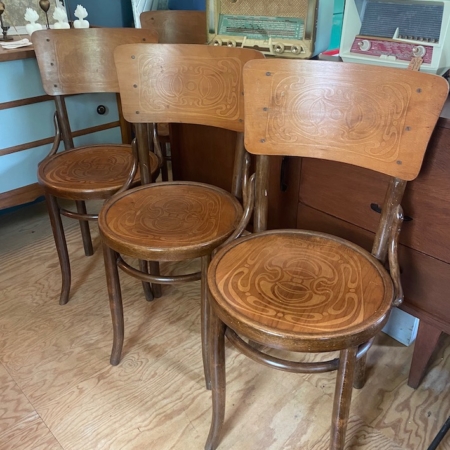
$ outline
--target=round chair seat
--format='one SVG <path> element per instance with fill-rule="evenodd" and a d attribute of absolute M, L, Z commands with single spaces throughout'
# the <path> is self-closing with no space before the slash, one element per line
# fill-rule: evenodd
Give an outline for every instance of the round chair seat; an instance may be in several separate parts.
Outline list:
<path fill-rule="evenodd" d="M 99 215 L 99 228 L 104 242 L 116 252 L 141 259 L 164 261 L 174 261 L 206 255 L 223 242 L 236 229 L 243 212 L 242 207 L 235 197 L 220 188 L 205 184 L 184 182 L 167 182 L 152 184 L 133 189 L 117 195 L 106 202 Z"/>
<path fill-rule="evenodd" d="M 39 166 L 38 175 L 39 182 L 51 194 L 58 197 L 76 200 L 101 199 L 108 198 L 120 189 L 127 179 L 131 169 L 133 161 L 131 146 L 127 145 L 97 145 L 77 148 L 60 152 L 48 159 L 43 161 Z M 153 175 L 158 170 L 159 162 L 156 154 L 150 153 L 151 171 Z M 133 182 L 139 182 L 139 172 Z"/>
<path fill-rule="evenodd" d="M 391 278 L 381 264 L 367 252 L 354 244 L 327 234 L 296 230 L 277 231 L 256 234 L 237 240 L 217 253 L 209 268 L 208 279 L 212 306 L 222 321 L 239 334 L 261 344 L 276 348 L 293 351 L 332 351 L 346 348 L 367 342 L 383 327 L 388 318 L 394 290 Z"/>

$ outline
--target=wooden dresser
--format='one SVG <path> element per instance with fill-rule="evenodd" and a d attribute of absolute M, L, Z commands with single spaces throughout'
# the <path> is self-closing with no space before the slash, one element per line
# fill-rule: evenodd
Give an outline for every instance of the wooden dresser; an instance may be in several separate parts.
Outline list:
<path fill-rule="evenodd" d="M 405 213 L 408 218 L 403 227 L 399 252 L 405 295 L 405 300 L 402 309 L 420 319 L 420 324 L 409 379 L 410 386 L 417 387 L 422 379 L 442 331 L 450 335 L 450 235 L 448 231 L 450 224 L 450 112 L 450 104 L 445 109 L 431 140 L 420 176 L 413 182 L 409 183 L 403 203 Z M 379 215 L 378 205 L 382 204 L 386 186 L 382 176 L 367 170 L 330 162 L 312 160 L 286 159 L 278 158 L 271 168 L 271 182 L 269 192 L 269 228 L 286 227 L 304 228 L 333 233 L 357 243 L 370 250 Z M 174 125 L 172 131 L 173 140 L 174 176 L 178 179 L 191 179 L 215 184 L 228 189 L 232 160 L 225 150 L 233 145 L 234 134 L 223 130 L 209 129 L 197 126 Z M 193 153 L 197 154 L 195 158 L 188 156 Z"/>

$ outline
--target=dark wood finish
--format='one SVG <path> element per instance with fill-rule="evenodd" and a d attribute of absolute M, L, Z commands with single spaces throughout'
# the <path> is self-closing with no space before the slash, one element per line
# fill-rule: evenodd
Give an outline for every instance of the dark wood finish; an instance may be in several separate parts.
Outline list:
<path fill-rule="evenodd" d="M 43 195 L 43 188 L 37 183 L 29 185 L 3 193 L 0 193 L 0 209 L 3 209 L 18 205 L 27 203 L 31 202 L 35 200 L 39 197 Z"/>
<path fill-rule="evenodd" d="M 197 125 L 170 124 L 173 180 L 188 180 L 212 184 L 226 190 L 231 190 L 232 180 L 230 175 L 233 171 L 234 155 L 230 153 L 228 149 L 234 146 L 236 141 L 236 132 L 229 130 Z"/>
<path fill-rule="evenodd" d="M 143 12 L 140 17 L 141 24 L 142 28 L 155 30 L 158 34 L 160 43 L 181 44 L 207 44 L 206 21 L 206 11 L 158 10 L 160 11 L 153 11 Z"/>
<path fill-rule="evenodd" d="M 212 372 L 211 377 L 213 412 L 210 432 L 205 449 L 212 450 L 218 447 L 225 406 L 225 386 L 223 348 L 223 334 L 238 349 L 254 360 L 281 370 L 312 373 L 338 369 L 332 418 L 330 450 L 344 450 L 353 383 L 358 387 L 363 385 L 365 355 L 375 336 L 387 322 L 391 308 L 403 301 L 398 256 L 398 237 L 403 217 L 401 203 L 407 180 L 414 179 L 420 169 L 427 145 L 448 93 L 448 84 L 439 77 L 378 67 L 310 61 L 262 60 L 248 62 L 244 69 L 245 113 L 245 146 L 248 151 L 257 155 L 255 214 L 254 227 L 257 233 L 237 240 L 225 246 L 215 255 L 208 272 L 212 324 L 208 340 Z M 268 157 L 274 155 L 322 159 L 363 167 L 388 176 L 389 183 L 382 198 L 378 224 L 372 233 L 373 243 L 365 242 L 371 253 L 354 243 L 329 234 L 302 230 L 277 230 L 258 232 L 265 229 L 268 210 Z M 334 360 L 312 365 L 282 360 L 261 349 L 296 352 L 327 352 L 341 350 L 337 368 Z"/>
<path fill-rule="evenodd" d="M 205 281 L 206 269 L 212 252 L 236 231 L 244 228 L 248 222 L 248 216 L 234 195 L 215 186 L 191 182 L 163 182 L 144 186 L 117 195 L 105 203 L 99 217 L 99 227 L 104 244 L 109 247 L 105 254 L 109 261 L 106 265 L 114 332 L 113 351 L 111 357 L 111 364 L 119 364 L 123 342 L 123 309 L 117 271 L 117 266 L 130 275 L 141 280 L 158 284 L 182 283 L 202 279 L 202 332 L 203 348 L 207 349 L 206 336 L 209 326 L 209 308 L 207 303 Z M 245 63 L 252 59 L 263 58 L 262 54 L 253 50 L 218 48 L 194 45 L 157 44 L 151 46 L 138 44 L 120 46 L 115 53 L 115 57 L 124 117 L 136 126 L 137 146 L 141 162 L 148 153 L 149 133 L 147 124 L 177 122 L 221 127 L 239 132 L 243 132 L 243 99 L 242 70 Z M 124 261 L 122 255 L 148 261 L 175 261 L 202 257 L 202 272 L 177 276 L 166 276 L 136 269 Z M 245 153 L 242 148 L 242 137 L 237 137 L 228 150 L 234 164 L 235 154 L 244 159 Z M 210 383 L 206 350 L 203 351 L 206 386 Z M 230 170 L 231 183 L 241 176 Z M 119 254 L 114 265 L 111 251 Z M 235 162 L 237 167 L 244 168 L 246 163 Z M 216 151 L 213 146 L 210 151 L 213 155 Z"/>
<path fill-rule="evenodd" d="M 26 46 L 28 47 L 23 47 L 15 49 L 5 49 L 2 47 L 0 47 L 0 63 L 2 62 L 18 60 L 32 58 L 36 57 L 35 56 L 34 50 L 32 46 Z M 13 37 L 14 40 L 19 40 L 22 38 L 17 37 Z"/>
<path fill-rule="evenodd" d="M 54 137 L 50 137 L 15 146 L 5 148 L 0 150 L 0 156 L 6 155 L 33 148 L 39 147 L 39 146 L 51 144 L 54 140 Z M 121 125 L 120 121 L 112 122 L 72 132 L 72 136 L 75 137 L 87 135 L 93 133 L 110 129 L 115 128 Z"/>
<path fill-rule="evenodd" d="M 52 100 L 52 97 L 47 95 L 42 95 L 40 96 L 34 97 L 6 102 L 0 103 L 0 110 L 8 109 L 23 106 L 42 102 Z"/>
<path fill-rule="evenodd" d="M 412 365 L 411 368 L 408 381 L 408 385 L 416 389 L 420 384 L 425 374 L 428 365 L 435 350 L 442 333 L 440 329 L 428 324 L 425 320 L 421 320 L 419 326 L 418 333 L 414 349 L 413 360 L 420 361 L 417 363 Z"/>
<path fill-rule="evenodd" d="M 122 43 L 145 42 L 149 43 L 157 42 L 156 33 L 148 30 L 120 29 L 85 29 L 81 30 L 45 30 L 33 34 L 32 39 L 44 88 L 48 95 L 54 96 L 56 111 L 56 123 L 57 131 L 54 144 L 50 153 L 40 164 L 38 170 L 38 179 L 45 192 L 62 274 L 62 285 L 60 304 L 65 304 L 69 300 L 70 288 L 70 262 L 60 214 L 79 220 L 85 253 L 87 257 L 93 254 L 93 248 L 88 221 L 97 217 L 87 213 L 85 199 L 106 199 L 124 186 L 134 165 L 134 155 L 130 146 L 112 145 L 91 146 L 75 148 L 64 98 L 67 95 L 86 93 L 109 92 L 118 93 L 118 85 L 113 56 L 114 49 Z M 77 212 L 63 210 L 58 205 L 56 198 L 74 199 Z M 159 167 L 156 155 L 152 155 L 153 164 L 147 166 L 155 173 Z M 56 154 L 61 137 L 67 151 Z"/>

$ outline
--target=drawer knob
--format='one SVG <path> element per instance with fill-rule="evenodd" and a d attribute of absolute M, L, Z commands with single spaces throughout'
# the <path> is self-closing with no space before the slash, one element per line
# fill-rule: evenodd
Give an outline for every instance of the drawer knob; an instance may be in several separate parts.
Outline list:
<path fill-rule="evenodd" d="M 97 112 L 99 115 L 103 115 L 107 113 L 107 109 L 106 106 L 102 105 L 99 105 L 97 108 Z"/>
<path fill-rule="evenodd" d="M 370 205 L 371 209 L 377 213 L 381 214 L 382 209 L 381 208 L 377 203 L 371 203 Z M 412 218 L 412 217 L 404 215 L 404 217 L 403 221 L 406 222 L 414 220 Z"/>

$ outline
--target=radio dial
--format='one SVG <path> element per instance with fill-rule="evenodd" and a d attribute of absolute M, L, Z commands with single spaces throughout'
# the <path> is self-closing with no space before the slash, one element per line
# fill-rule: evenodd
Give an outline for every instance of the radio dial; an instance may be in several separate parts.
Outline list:
<path fill-rule="evenodd" d="M 362 40 L 358 42 L 358 45 L 362 51 L 366 51 L 370 50 L 371 46 L 371 45 L 370 41 L 366 40 Z"/>
<path fill-rule="evenodd" d="M 419 46 L 414 46 L 412 52 L 415 57 L 421 57 L 425 56 L 426 52 L 426 50 L 423 46 L 419 45 Z"/>
<path fill-rule="evenodd" d="M 222 46 L 222 40 L 220 39 L 215 39 L 213 43 L 214 46 Z"/>
<path fill-rule="evenodd" d="M 300 54 L 302 52 L 302 48 L 301 46 L 293 45 L 291 48 L 291 52 L 294 54 Z"/>
<path fill-rule="evenodd" d="M 227 41 L 227 46 L 230 47 L 236 47 L 236 41 L 230 39 L 230 40 Z"/>

